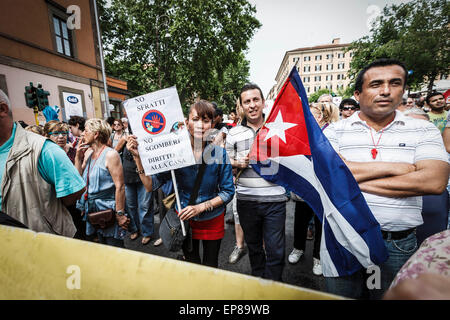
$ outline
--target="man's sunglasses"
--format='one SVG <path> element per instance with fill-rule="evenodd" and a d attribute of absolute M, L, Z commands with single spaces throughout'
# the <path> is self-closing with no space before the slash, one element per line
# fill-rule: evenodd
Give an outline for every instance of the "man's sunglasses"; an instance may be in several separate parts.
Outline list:
<path fill-rule="evenodd" d="M 355 110 L 358 108 L 356 107 L 352 107 L 354 106 L 350 107 L 344 107 L 341 109 L 346 111 L 349 110 Z"/>

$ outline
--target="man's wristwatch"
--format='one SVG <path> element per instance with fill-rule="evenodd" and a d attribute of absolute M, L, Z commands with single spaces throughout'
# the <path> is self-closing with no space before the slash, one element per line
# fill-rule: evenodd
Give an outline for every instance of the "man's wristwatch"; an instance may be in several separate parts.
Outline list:
<path fill-rule="evenodd" d="M 124 211 L 122 210 L 120 210 L 115 213 L 120 216 L 124 215 Z"/>

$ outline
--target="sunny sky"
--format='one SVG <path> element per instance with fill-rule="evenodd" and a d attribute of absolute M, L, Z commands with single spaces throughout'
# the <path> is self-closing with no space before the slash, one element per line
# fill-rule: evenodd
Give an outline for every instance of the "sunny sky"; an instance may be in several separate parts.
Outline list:
<path fill-rule="evenodd" d="M 263 24 L 250 42 L 247 58 L 250 62 L 250 81 L 257 83 L 266 95 L 275 82 L 275 77 L 286 51 L 292 50 L 297 48 L 327 44 L 330 44 L 333 38 L 341 38 L 341 43 L 348 43 L 369 34 L 368 22 L 387 5 L 407 2 L 410 0 L 249 0 L 257 9 L 256 17 Z"/>

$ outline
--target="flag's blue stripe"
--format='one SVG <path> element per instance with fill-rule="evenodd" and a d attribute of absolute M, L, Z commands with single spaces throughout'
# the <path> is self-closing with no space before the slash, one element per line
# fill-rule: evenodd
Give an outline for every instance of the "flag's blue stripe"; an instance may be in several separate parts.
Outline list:
<path fill-rule="evenodd" d="M 333 148 L 318 125 L 309 109 L 307 97 L 299 76 L 295 68 L 292 69 L 290 77 L 290 82 L 299 95 L 302 101 L 303 110 L 310 144 L 311 154 L 314 161 L 314 170 L 318 178 L 332 202 L 339 211 L 356 231 L 360 234 L 370 249 L 370 256 L 372 261 L 377 264 L 384 262 L 387 258 L 387 252 L 381 234 L 380 227 L 370 210 L 363 196 L 360 191 L 359 187 L 351 172 Z"/>
<path fill-rule="evenodd" d="M 321 222 L 325 221 L 323 234 L 325 238 L 326 248 L 334 264 L 334 265 L 340 276 L 350 275 L 362 268 L 362 266 L 353 254 L 339 244 L 326 220 L 323 216 L 324 211 L 319 192 L 304 178 L 288 168 L 280 164 L 276 173 L 272 175 L 261 175 L 261 168 L 274 166 L 270 164 L 259 162 L 255 164 L 252 164 L 252 168 L 265 179 L 272 182 L 280 185 L 298 194 L 314 211 Z"/>

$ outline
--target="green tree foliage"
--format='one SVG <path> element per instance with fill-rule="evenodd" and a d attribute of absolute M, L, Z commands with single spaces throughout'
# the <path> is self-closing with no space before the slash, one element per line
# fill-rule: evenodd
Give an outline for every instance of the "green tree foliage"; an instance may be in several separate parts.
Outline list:
<path fill-rule="evenodd" d="M 326 94 L 332 94 L 332 91 L 328 89 L 321 89 L 311 94 L 308 98 L 308 102 L 310 103 L 317 102 L 318 99 L 321 95 Z"/>
<path fill-rule="evenodd" d="M 351 79 L 355 79 L 358 72 L 367 64 L 378 58 L 395 58 L 405 63 L 408 70 L 414 70 L 407 83 L 413 88 L 417 88 L 426 83 L 429 91 L 432 89 L 436 77 L 440 74 L 448 74 L 450 70 L 450 57 L 449 53 L 450 41 L 449 35 L 450 17 L 450 2 L 446 0 L 415 0 L 410 2 L 397 5 L 386 6 L 382 13 L 374 23 L 372 27 L 370 36 L 366 36 L 352 43 L 348 50 L 355 50 L 350 67 L 349 75 Z"/>
<path fill-rule="evenodd" d="M 99 0 L 99 7 L 107 73 L 128 81 L 129 89 L 135 95 L 151 92 L 158 89 L 176 85 L 182 105 L 185 107 L 197 98 L 213 100 L 227 110 L 233 108 L 238 90 L 249 78 L 249 64 L 244 54 L 248 47 L 248 43 L 261 24 L 254 16 L 256 8 L 244 0 L 112 0 L 110 6 L 106 6 L 106 0 Z"/>

